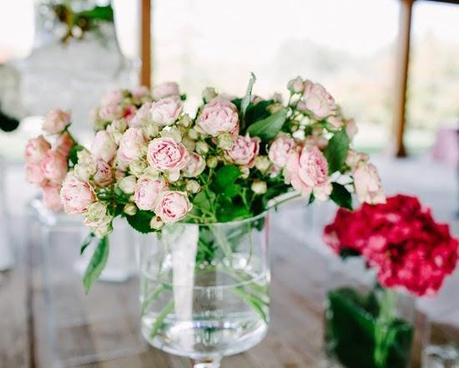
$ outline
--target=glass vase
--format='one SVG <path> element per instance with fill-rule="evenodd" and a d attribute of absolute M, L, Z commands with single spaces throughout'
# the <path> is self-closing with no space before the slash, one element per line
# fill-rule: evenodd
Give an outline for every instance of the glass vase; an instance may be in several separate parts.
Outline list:
<path fill-rule="evenodd" d="M 140 250 L 140 263 L 141 277 L 140 294 L 142 322 L 142 334 L 151 345 L 172 354 L 190 357 L 195 361 L 195 367 L 218 367 L 223 356 L 235 354 L 248 350 L 261 341 L 267 332 L 269 321 L 269 296 L 270 272 L 268 251 L 269 231 L 268 215 L 263 214 L 256 217 L 241 221 L 201 225 L 184 223 L 165 226 L 154 241 L 151 236 L 143 237 Z"/>
<path fill-rule="evenodd" d="M 414 358 L 415 324 L 416 312 L 414 298 L 406 294 L 379 286 L 373 273 L 365 268 L 362 260 L 355 258 L 350 258 L 342 262 L 340 273 L 335 270 L 331 284 L 326 296 L 325 319 L 325 350 L 327 358 L 327 367 L 366 368 L 409 368 Z"/>

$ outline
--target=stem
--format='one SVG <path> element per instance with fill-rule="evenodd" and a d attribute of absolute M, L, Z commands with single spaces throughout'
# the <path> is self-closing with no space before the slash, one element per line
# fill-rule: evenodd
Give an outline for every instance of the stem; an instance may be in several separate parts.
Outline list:
<path fill-rule="evenodd" d="M 150 334 L 150 338 L 152 339 L 156 336 L 158 332 L 162 327 L 164 321 L 167 316 L 173 311 L 174 307 L 174 301 L 172 298 L 166 305 L 156 318 L 151 330 Z"/>
<path fill-rule="evenodd" d="M 393 290 L 387 289 L 381 289 L 380 309 L 375 328 L 375 341 L 374 360 L 376 368 L 385 368 L 389 347 L 392 337 L 389 329 L 391 324 L 395 317 L 395 301 L 396 296 Z"/>
<path fill-rule="evenodd" d="M 163 291 L 169 290 L 173 289 L 168 285 L 164 284 L 162 284 L 156 288 L 153 292 L 153 293 L 146 297 L 142 303 L 141 310 L 141 315 L 144 315 L 153 302 L 158 298 Z"/>

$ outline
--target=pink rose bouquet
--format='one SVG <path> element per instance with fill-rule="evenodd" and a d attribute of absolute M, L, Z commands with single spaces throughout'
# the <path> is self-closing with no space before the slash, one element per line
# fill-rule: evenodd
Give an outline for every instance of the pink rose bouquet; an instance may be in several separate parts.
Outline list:
<path fill-rule="evenodd" d="M 347 132 L 347 122 L 329 93 L 322 86 L 299 77 L 288 83 L 288 103 L 284 104 L 279 94 L 267 99 L 251 95 L 255 80 L 252 76 L 245 95 L 241 98 L 220 94 L 214 88 L 207 88 L 203 93 L 203 102 L 194 115 L 186 113 L 178 85 L 170 82 L 154 87 L 151 95 L 146 89 L 118 90 L 106 95 L 94 113 L 95 137 L 89 150 L 76 144 L 70 155 L 76 159 L 71 162 L 51 149 L 50 145 L 42 136 L 32 140 L 26 149 L 27 175 L 30 181 L 47 188 L 47 198 L 56 193 L 55 186 L 62 185 L 60 192 L 61 203 L 65 211 L 72 214 L 81 214 L 93 234 L 102 239 L 109 234 L 114 217 L 125 217 L 131 226 L 143 233 L 158 231 L 165 225 L 180 221 L 199 223 L 225 222 L 250 218 L 267 210 L 278 203 L 278 197 L 289 192 L 294 196 L 303 197 L 306 203 L 331 199 L 341 206 L 351 208 L 353 192 L 362 200 L 371 203 L 384 202 L 384 197 L 378 175 L 363 153 L 350 163 L 348 157 L 353 154 L 351 139 Z M 67 118 L 63 115 L 52 131 L 67 130 Z M 55 201 L 49 200 L 53 207 L 57 208 Z M 61 152 L 69 151 L 61 147 Z"/>

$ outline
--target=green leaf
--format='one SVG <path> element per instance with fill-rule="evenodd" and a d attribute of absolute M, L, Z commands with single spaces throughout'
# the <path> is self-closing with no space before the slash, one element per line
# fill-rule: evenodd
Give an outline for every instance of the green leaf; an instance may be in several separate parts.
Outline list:
<path fill-rule="evenodd" d="M 251 101 L 252 97 L 252 92 L 253 86 L 256 80 L 254 73 L 251 73 L 251 75 L 247 88 L 246 93 L 244 97 L 241 102 L 241 114 L 244 121 L 245 114 L 248 107 Z"/>
<path fill-rule="evenodd" d="M 78 152 L 84 150 L 84 146 L 78 145 L 80 144 L 75 144 L 70 150 L 68 158 L 68 165 L 70 168 L 75 166 L 78 162 Z"/>
<path fill-rule="evenodd" d="M 105 266 L 108 258 L 109 252 L 109 244 L 108 239 L 109 238 L 105 237 L 100 240 L 98 245 L 92 256 L 92 257 L 87 267 L 83 277 L 83 283 L 86 293 L 88 293 L 92 285 L 97 279 L 101 273 Z"/>
<path fill-rule="evenodd" d="M 216 170 L 215 178 L 212 184 L 213 188 L 216 192 L 223 192 L 230 186 L 232 186 L 239 177 L 241 173 L 239 168 L 234 165 L 226 165 Z"/>
<path fill-rule="evenodd" d="M 95 237 L 94 233 L 90 232 L 86 238 L 84 240 L 81 246 L 80 251 L 80 255 L 84 255 L 83 254 L 86 249 L 91 243 L 94 237 Z"/>
<path fill-rule="evenodd" d="M 332 187 L 333 187 L 330 197 L 338 206 L 351 210 L 353 210 L 352 197 L 351 193 L 342 185 L 338 183 L 332 183 Z"/>
<path fill-rule="evenodd" d="M 350 140 L 345 131 L 346 130 L 340 130 L 331 138 L 327 146 L 324 151 L 324 154 L 327 159 L 329 167 L 329 173 L 332 174 L 338 171 L 342 170 L 346 160 L 350 144 Z"/>
<path fill-rule="evenodd" d="M 258 121 L 249 126 L 247 132 L 253 137 L 260 137 L 263 141 L 267 141 L 273 139 L 279 132 L 282 128 L 287 118 L 287 109 L 282 109 L 273 114 L 266 118 Z"/>
<path fill-rule="evenodd" d="M 249 126 L 255 122 L 263 119 L 270 116 L 272 114 L 271 113 L 268 109 L 269 106 L 273 104 L 274 101 L 271 99 L 267 100 L 263 100 L 255 104 L 251 103 L 249 105 L 246 111 L 245 119 L 247 127 L 248 126 Z"/>
<path fill-rule="evenodd" d="M 152 219 L 155 215 L 154 212 L 150 211 L 142 210 L 138 210 L 135 215 L 131 216 L 126 216 L 126 218 L 131 227 L 138 231 L 138 232 L 146 234 L 155 231 L 151 228 L 150 223 Z"/>
<path fill-rule="evenodd" d="M 218 216 L 218 221 L 222 222 L 226 222 L 243 219 L 247 218 L 251 216 L 251 214 L 248 209 L 242 206 L 238 206 L 233 204 L 234 205 L 220 206 L 218 209 L 217 218 Z"/>

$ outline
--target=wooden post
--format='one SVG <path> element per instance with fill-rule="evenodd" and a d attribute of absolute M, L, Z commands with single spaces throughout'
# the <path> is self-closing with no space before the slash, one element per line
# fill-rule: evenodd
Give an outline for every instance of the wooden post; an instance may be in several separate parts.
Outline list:
<path fill-rule="evenodd" d="M 141 52 L 141 61 L 140 80 L 140 84 L 149 88 L 151 87 L 151 0 L 137 0 L 141 2 L 141 38 L 140 42 L 141 42 L 140 48 Z"/>
<path fill-rule="evenodd" d="M 396 157 L 405 157 L 407 154 L 404 141 L 404 137 L 406 122 L 406 111 L 407 89 L 410 52 L 411 25 L 413 4 L 415 0 L 400 0 L 399 30 L 398 39 L 398 45 L 396 65 L 396 73 L 394 100 L 394 123 L 395 153 Z"/>

